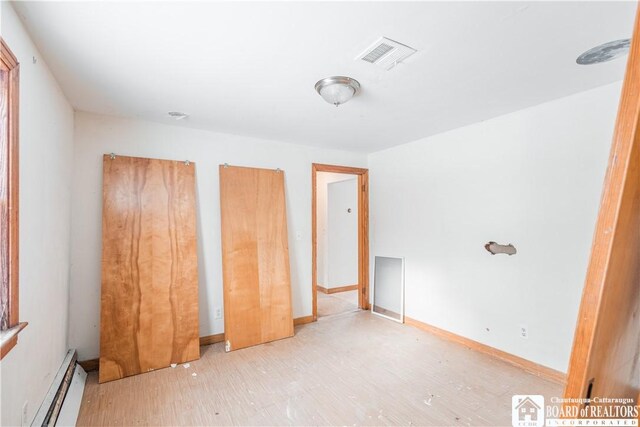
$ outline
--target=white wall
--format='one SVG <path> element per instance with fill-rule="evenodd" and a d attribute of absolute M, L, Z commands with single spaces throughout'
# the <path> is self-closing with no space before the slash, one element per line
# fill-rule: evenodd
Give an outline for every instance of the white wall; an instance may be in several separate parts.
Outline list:
<path fill-rule="evenodd" d="M 1 34 L 20 62 L 20 256 L 19 300 L 20 320 L 30 324 L 20 333 L 17 346 L 0 362 L 1 384 L 1 425 L 20 425 L 23 404 L 28 401 L 27 420 L 30 424 L 66 354 L 67 345 L 71 175 L 73 152 L 73 111 L 10 4 L 4 0 L 1 4 Z"/>
<path fill-rule="evenodd" d="M 358 283 L 358 192 L 357 175 L 347 180 L 328 184 L 327 193 L 327 221 L 328 275 L 327 288 L 331 288 L 354 285 Z"/>
<path fill-rule="evenodd" d="M 316 216 L 317 238 L 317 278 L 318 284 L 326 288 L 329 281 L 328 276 L 329 255 L 328 250 L 327 220 L 328 198 L 327 192 L 328 188 L 328 184 L 353 179 L 358 177 L 350 174 L 327 172 L 317 172 L 316 177 Z"/>
<path fill-rule="evenodd" d="M 102 155 L 111 152 L 121 155 L 169 159 L 188 159 L 196 163 L 198 248 L 200 292 L 200 336 L 224 332 L 223 319 L 214 319 L 215 307 L 222 307 L 222 289 L 218 165 L 224 163 L 243 166 L 284 169 L 285 175 L 294 318 L 311 315 L 312 307 L 311 282 L 311 166 L 313 162 L 361 167 L 366 165 L 366 155 L 321 149 L 185 128 L 181 127 L 77 112 L 75 123 L 75 150 L 72 211 L 71 279 L 69 344 L 78 349 L 80 360 L 99 357 L 99 339 L 102 181 Z"/>
<path fill-rule="evenodd" d="M 616 83 L 369 155 L 371 185 L 372 255 L 406 257 L 406 315 L 410 317 L 562 371 L 566 371 L 602 186 L 621 86 Z M 482 246 L 490 240 L 514 244 L 518 251 L 515 256 L 490 255 Z M 529 327 L 528 341 L 518 337 L 521 323 Z"/>

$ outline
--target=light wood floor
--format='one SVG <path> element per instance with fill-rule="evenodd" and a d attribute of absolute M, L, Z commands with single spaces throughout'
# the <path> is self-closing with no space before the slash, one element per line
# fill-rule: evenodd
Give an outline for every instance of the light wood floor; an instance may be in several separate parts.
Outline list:
<path fill-rule="evenodd" d="M 363 310 L 331 316 L 321 321 L 296 328 L 296 337 L 225 354 L 223 343 L 202 347 L 202 358 L 186 367 L 169 368 L 99 385 L 95 371 L 89 374 L 77 425 L 437 425 L 442 426 L 511 425 L 511 398 L 513 394 L 542 394 L 548 397 L 561 395 L 562 387 L 525 372 L 508 364 L 411 327 L 381 318 Z"/>
<path fill-rule="evenodd" d="M 358 310 L 358 297 L 357 290 L 349 291 L 331 294 L 327 294 L 317 291 L 317 313 L 319 318 L 341 314 Z"/>

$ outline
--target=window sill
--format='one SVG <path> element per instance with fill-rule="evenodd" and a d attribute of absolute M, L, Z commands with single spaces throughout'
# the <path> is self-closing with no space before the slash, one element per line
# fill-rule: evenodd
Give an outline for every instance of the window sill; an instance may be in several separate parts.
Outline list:
<path fill-rule="evenodd" d="M 0 332 L 0 360 L 4 358 L 9 352 L 17 343 L 18 335 L 29 323 L 26 322 L 20 322 L 15 326 L 4 331 Z"/>

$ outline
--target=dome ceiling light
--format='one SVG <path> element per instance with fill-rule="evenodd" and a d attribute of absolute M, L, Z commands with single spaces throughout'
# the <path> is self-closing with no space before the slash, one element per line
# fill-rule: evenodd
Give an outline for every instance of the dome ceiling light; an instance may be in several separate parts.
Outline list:
<path fill-rule="evenodd" d="M 584 52 L 577 58 L 576 62 L 581 65 L 588 65 L 611 61 L 612 60 L 628 53 L 630 45 L 630 39 L 622 39 L 620 40 L 612 41 L 595 47 Z"/>
<path fill-rule="evenodd" d="M 336 106 L 336 107 L 350 100 L 352 97 L 360 92 L 360 85 L 358 81 L 349 77 L 339 76 L 332 76 L 318 81 L 315 85 L 315 89 L 322 97 L 325 101 Z"/>

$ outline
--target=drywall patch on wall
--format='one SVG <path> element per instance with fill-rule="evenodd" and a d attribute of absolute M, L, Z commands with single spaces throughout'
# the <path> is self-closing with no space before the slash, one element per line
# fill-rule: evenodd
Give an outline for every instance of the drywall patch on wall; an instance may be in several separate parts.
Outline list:
<path fill-rule="evenodd" d="M 73 110 L 9 2 L 0 2 L 2 36 L 20 62 L 20 219 L 20 278 L 19 286 L 20 320 L 30 323 L 20 334 L 17 346 L 2 360 L 1 425 L 21 425 L 23 418 L 22 410 L 26 402 L 26 422 L 30 424 L 47 392 L 67 352 L 67 332 L 68 316 L 71 174 L 73 166 Z"/>
<path fill-rule="evenodd" d="M 516 255 L 517 251 L 514 245 L 510 243 L 506 245 L 491 241 L 484 245 L 485 249 L 493 255 L 497 254 Z"/>
<path fill-rule="evenodd" d="M 200 309 L 200 337 L 224 332 L 223 319 L 217 319 L 214 312 L 223 302 L 220 227 L 219 182 L 218 165 L 224 164 L 284 170 L 291 271 L 293 314 L 294 318 L 312 315 L 311 280 L 311 164 L 318 163 L 366 167 L 367 161 L 365 154 L 323 149 L 192 129 L 163 124 L 118 118 L 76 111 L 75 120 L 75 152 L 73 184 L 71 247 L 71 279 L 69 345 L 78 349 L 79 359 L 85 360 L 99 357 L 99 331 L 102 188 L 101 160 L 103 154 L 112 152 L 123 155 L 175 160 L 188 159 L 196 162 L 196 220 L 198 244 Z"/>
<path fill-rule="evenodd" d="M 405 311 L 407 316 L 558 370 L 566 372 L 609 151 L 621 87 L 620 82 L 568 97 L 370 155 L 372 253 L 396 253 L 405 255 Z M 489 257 L 482 245 L 489 240 L 517 243 L 518 255 Z M 520 324 L 528 325 L 528 340 L 520 338 Z M 549 242 L 564 242 L 550 249 Z M 499 180 L 491 171 L 501 170 Z"/>

